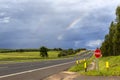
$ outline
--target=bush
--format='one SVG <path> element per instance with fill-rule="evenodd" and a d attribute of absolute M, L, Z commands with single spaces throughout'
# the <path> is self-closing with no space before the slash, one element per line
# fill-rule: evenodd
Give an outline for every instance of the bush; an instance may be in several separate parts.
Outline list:
<path fill-rule="evenodd" d="M 65 51 L 61 51 L 58 55 L 58 57 L 67 56 L 67 54 L 68 56 L 67 51 L 63 50 Z"/>
<path fill-rule="evenodd" d="M 75 54 L 75 51 L 72 49 L 67 49 L 69 50 L 64 50 L 59 53 L 58 56 L 59 57 L 70 55 Z"/>

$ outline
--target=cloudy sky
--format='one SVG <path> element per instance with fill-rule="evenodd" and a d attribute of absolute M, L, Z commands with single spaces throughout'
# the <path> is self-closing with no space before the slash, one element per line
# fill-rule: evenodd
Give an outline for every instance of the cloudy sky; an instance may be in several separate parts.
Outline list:
<path fill-rule="evenodd" d="M 57 47 L 66 48 L 84 48 L 93 49 L 100 46 L 103 40 L 104 40 L 104 35 L 108 33 L 109 26 L 111 22 L 115 20 L 115 10 L 118 5 L 119 5 L 120 1 L 120 0 L 0 0 L 0 48 L 38 48 L 43 45 L 48 47 L 51 48 Z"/>

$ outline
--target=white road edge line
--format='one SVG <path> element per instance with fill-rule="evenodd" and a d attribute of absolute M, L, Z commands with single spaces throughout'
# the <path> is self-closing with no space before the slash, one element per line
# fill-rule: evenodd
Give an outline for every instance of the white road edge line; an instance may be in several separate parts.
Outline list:
<path fill-rule="evenodd" d="M 22 74 L 27 73 L 33 72 L 39 70 L 50 68 L 59 66 L 72 63 L 76 61 L 71 61 L 73 62 L 69 62 L 56 65 L 45 67 L 36 69 L 25 71 L 17 73 L 7 75 L 1 76 L 0 77 L 1 78 L 3 78 L 13 76 Z"/>

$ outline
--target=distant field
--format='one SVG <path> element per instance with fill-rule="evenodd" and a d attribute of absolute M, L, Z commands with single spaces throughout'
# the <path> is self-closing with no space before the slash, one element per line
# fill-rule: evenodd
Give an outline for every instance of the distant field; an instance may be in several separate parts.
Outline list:
<path fill-rule="evenodd" d="M 17 61 L 28 60 L 32 60 L 30 61 L 35 60 L 42 60 L 46 58 L 42 58 L 40 55 L 40 52 L 14 52 L 12 53 L 0 53 L 0 60 L 1 62 L 0 63 L 6 61 Z M 59 51 L 49 51 L 48 53 L 49 57 L 46 59 L 54 59 L 58 58 L 57 55 L 58 57 Z"/>

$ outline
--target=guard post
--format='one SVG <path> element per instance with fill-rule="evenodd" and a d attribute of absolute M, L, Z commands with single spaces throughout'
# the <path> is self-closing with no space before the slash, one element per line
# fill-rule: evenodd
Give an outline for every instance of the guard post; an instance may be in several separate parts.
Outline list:
<path fill-rule="evenodd" d="M 77 66 L 79 63 L 79 61 L 77 59 L 76 62 Z"/>
<path fill-rule="evenodd" d="M 87 72 L 87 63 L 85 61 L 84 66 L 85 72 Z"/>
<path fill-rule="evenodd" d="M 106 61 L 106 69 L 109 70 L 109 63 L 110 62 Z"/>

